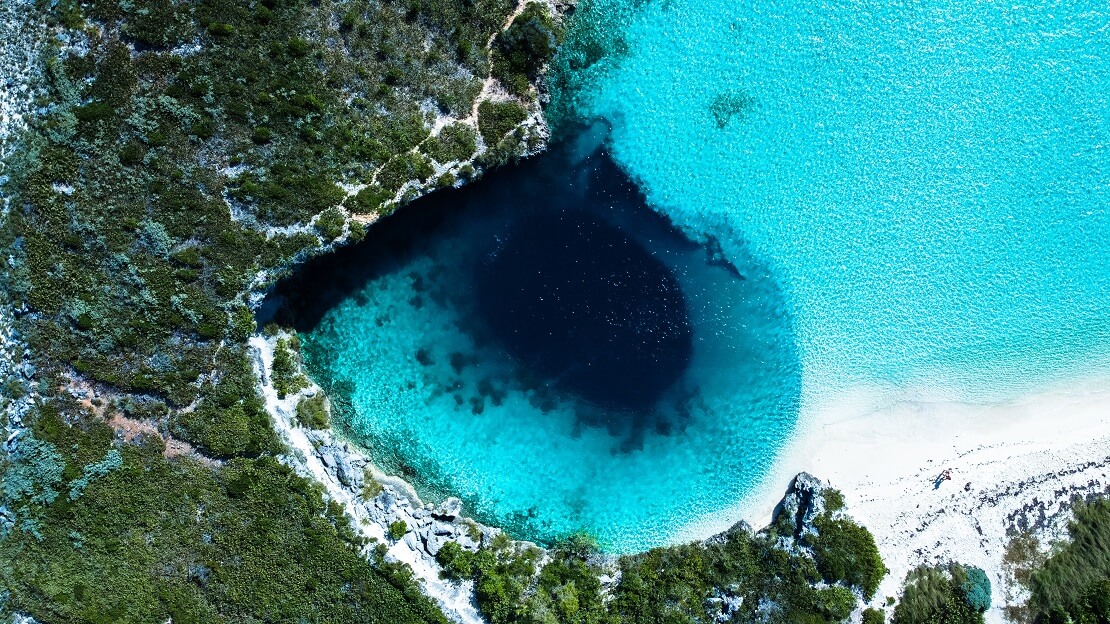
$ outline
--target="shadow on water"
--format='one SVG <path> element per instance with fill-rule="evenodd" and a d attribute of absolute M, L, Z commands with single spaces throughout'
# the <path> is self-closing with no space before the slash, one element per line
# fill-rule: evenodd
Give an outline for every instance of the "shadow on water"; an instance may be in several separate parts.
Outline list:
<path fill-rule="evenodd" d="M 437 259 L 446 266 L 436 274 L 412 274 L 416 306 L 427 297 L 468 309 L 469 329 L 481 343 L 496 343 L 520 365 L 519 381 L 554 391 L 546 400 L 557 402 L 568 394 L 580 400 L 576 410 L 582 420 L 617 430 L 669 433 L 677 423 L 660 421 L 655 404 L 685 371 L 691 356 L 691 327 L 684 294 L 672 270 L 657 257 L 660 249 L 694 249 L 698 247 L 647 205 L 636 184 L 613 163 L 594 131 L 538 157 L 499 171 L 465 187 L 432 194 L 374 224 L 364 241 L 312 260 L 277 286 L 263 305 L 259 321 L 276 320 L 301 332 L 312 332 L 329 310 L 387 273 L 405 271 L 414 258 L 427 254 L 434 241 L 447 238 L 466 239 L 466 245 L 452 247 L 457 256 Z M 708 247 L 707 263 L 720 263 L 719 253 Z M 454 354 L 456 370 L 468 355 Z M 425 350 L 416 352 L 417 361 L 431 358 Z"/>

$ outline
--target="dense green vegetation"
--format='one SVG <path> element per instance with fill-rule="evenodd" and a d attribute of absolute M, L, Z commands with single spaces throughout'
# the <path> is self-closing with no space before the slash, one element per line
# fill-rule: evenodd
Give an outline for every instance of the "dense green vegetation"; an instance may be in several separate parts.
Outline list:
<path fill-rule="evenodd" d="M 437 556 L 448 577 L 475 580 L 479 609 L 495 624 L 514 622 L 630 623 L 710 623 L 720 614 L 728 614 L 734 622 L 779 622 L 793 624 L 843 622 L 856 606 L 860 596 L 874 592 L 870 574 L 845 575 L 824 585 L 817 558 L 803 544 L 794 542 L 791 527 L 781 531 L 774 526 L 756 535 L 740 529 L 729 532 L 723 540 L 656 549 L 641 554 L 622 557 L 616 562 L 621 576 L 606 600 L 602 600 L 594 547 L 586 540 L 578 537 L 552 547 L 550 563 L 538 568 L 538 551 L 516 545 L 504 537 L 476 553 L 468 553 L 454 544 L 446 544 Z M 821 538 L 829 544 L 845 545 L 846 552 L 837 555 L 875 565 L 885 574 L 869 533 L 844 517 L 828 512 L 817 517 L 824 528 Z"/>
<path fill-rule="evenodd" d="M 538 78 L 544 65 L 543 59 L 551 57 L 562 38 L 562 32 L 546 9 L 540 3 L 530 2 L 508 28 L 496 37 L 493 47 L 493 74 L 512 92 L 518 95 L 525 95 Z"/>
<path fill-rule="evenodd" d="M 167 462 L 164 443 L 156 437 L 116 447 L 110 426 L 87 418 L 75 426 L 66 422 L 78 408 L 69 403 L 62 413 L 45 407 L 35 425 L 34 476 L 5 465 L 3 484 L 5 499 L 19 501 L 21 522 L 0 540 L 0 580 L 6 599 L 1 609 L 32 613 L 40 622 L 216 622 L 288 621 L 377 622 L 444 622 L 442 618 L 404 571 L 375 559 L 369 565 L 359 553 L 360 545 L 338 505 L 323 502 L 318 487 L 269 457 L 235 459 L 218 470 L 186 457 Z"/>
<path fill-rule="evenodd" d="M 1101 498 L 1089 503 L 1077 503 L 1068 530 L 1069 539 L 1045 559 L 1038 554 L 1037 543 L 1018 537 L 1008 553 L 1011 563 L 1025 564 L 1023 573 L 1015 575 L 1030 591 L 1031 595 L 1024 610 L 1019 610 L 1024 620 L 1041 623 L 1060 624 L 1102 624 L 1110 621 L 1110 500 Z"/>
<path fill-rule="evenodd" d="M 814 523 L 818 533 L 811 540 L 816 566 L 827 583 L 842 583 L 847 586 L 858 587 L 866 599 L 870 600 L 887 572 L 870 533 L 864 528 L 845 518 L 834 518 L 827 515 L 817 516 Z"/>
<path fill-rule="evenodd" d="M 487 101 L 481 103 L 478 110 L 478 127 L 484 141 L 490 146 L 498 145 L 504 137 L 526 118 L 527 112 L 518 104 L 514 102 L 497 102 Z"/>
<path fill-rule="evenodd" d="M 255 329 L 246 297 L 325 244 L 366 234 L 348 213 L 384 214 L 396 208 L 395 191 L 414 179 L 406 200 L 438 184 L 421 149 L 462 162 L 473 157 L 477 141 L 456 129 L 431 137 L 436 115 L 469 116 L 492 62 L 486 47 L 513 8 L 511 0 L 441 1 L 277 0 L 43 0 L 38 7 L 47 22 L 79 45 L 55 48 L 45 61 L 42 108 L 10 162 L 12 209 L 0 230 L 6 261 L 2 290 L 15 307 L 28 306 L 18 325 L 34 359 L 35 381 L 5 380 L 6 394 L 37 396 L 23 432 L 0 459 L 0 616 L 19 610 L 46 622 L 263 622 L 441 622 L 443 617 L 418 590 L 403 568 L 366 555 L 337 506 L 325 502 L 320 490 L 272 458 L 284 451 L 259 398 L 245 340 Z M 275 377 L 282 394 L 300 387 L 293 350 L 282 344 L 275 355 Z M 322 399 L 300 404 L 297 415 L 306 427 L 327 426 Z M 506 128 L 495 163 L 528 147 Z M 350 198 L 337 181 L 366 188 Z M 130 423 L 127 434 L 112 431 L 120 416 Z M 535 106 L 531 92 L 514 107 Z"/>
<path fill-rule="evenodd" d="M 990 583 L 982 570 L 953 563 L 943 567 L 921 567 L 910 574 L 906 581 L 902 596 L 894 611 L 893 624 L 979 624 L 984 621 L 982 613 L 990 607 Z"/>

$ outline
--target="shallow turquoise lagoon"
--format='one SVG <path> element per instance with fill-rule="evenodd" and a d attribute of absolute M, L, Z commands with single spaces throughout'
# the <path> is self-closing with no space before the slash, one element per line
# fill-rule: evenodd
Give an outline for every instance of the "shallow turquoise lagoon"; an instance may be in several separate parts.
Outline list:
<path fill-rule="evenodd" d="M 887 388 L 891 396 L 992 401 L 1071 376 L 1104 371 L 1110 336 L 1110 13 L 1104 2 L 841 1 L 819 2 L 676 0 L 650 3 L 592 0 L 581 10 L 562 58 L 563 86 L 556 101 L 577 116 L 600 116 L 612 122 L 614 156 L 641 184 L 653 205 L 694 235 L 713 233 L 728 253 L 740 243 L 768 266 L 781 284 L 796 328 L 807 401 L 860 386 Z"/>
<path fill-rule="evenodd" d="M 866 387 L 874 403 L 914 398 L 992 402 L 1081 375 L 1106 374 L 1110 351 L 1110 14 L 1101 3 L 891 2 L 733 2 L 722 0 L 592 0 L 580 5 L 560 54 L 551 113 L 567 143 L 554 154 L 455 193 L 433 196 L 380 223 L 362 251 L 308 276 L 347 274 L 343 284 L 301 296 L 317 309 L 301 319 L 309 368 L 344 404 L 343 426 L 383 462 L 433 495 L 460 494 L 480 518 L 540 541 L 586 529 L 614 552 L 660 545 L 702 516 L 730 508 L 753 489 L 793 432 L 826 402 Z M 541 266 L 565 266 L 571 278 L 552 280 L 553 309 L 536 294 L 521 308 L 517 290 L 490 298 L 478 284 L 504 238 L 529 229 L 515 224 L 538 213 L 575 216 L 582 209 L 585 220 L 552 226 L 567 245 L 601 244 L 597 259 L 635 248 L 636 266 L 604 274 L 638 303 L 624 312 L 591 281 L 565 258 Z M 513 324 L 513 337 L 489 323 L 488 300 L 498 302 L 501 320 L 525 310 L 550 322 L 552 309 L 584 323 L 611 322 L 635 338 L 620 346 L 575 336 L 563 342 L 545 326 Z M 597 343 L 599 351 L 581 357 L 612 377 L 613 398 L 582 382 L 590 371 L 565 367 L 566 355 Z M 578 127 L 599 118 L 610 128 L 605 150 L 583 160 Z M 682 297 L 654 300 L 647 284 L 662 269 L 673 278 Z M 629 400 L 622 362 L 653 379 L 638 402 Z M 690 350 L 677 355 L 659 345 L 681 343 L 688 328 Z M 608 163 L 606 153 L 638 184 L 634 187 Z M 522 344 L 556 351 L 532 358 Z M 663 343 L 652 332 L 678 327 Z M 560 244 L 534 246 L 559 257 Z"/>

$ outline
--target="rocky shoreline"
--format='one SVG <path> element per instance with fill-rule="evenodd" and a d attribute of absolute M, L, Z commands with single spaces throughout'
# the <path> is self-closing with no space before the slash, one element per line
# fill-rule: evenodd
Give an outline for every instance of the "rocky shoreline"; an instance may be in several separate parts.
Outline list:
<path fill-rule="evenodd" d="M 257 335 L 249 339 L 261 393 L 276 430 L 292 452 L 281 459 L 298 473 L 322 484 L 328 498 L 342 505 L 357 533 L 370 541 L 363 552 L 368 558 L 376 547 L 385 546 L 385 560 L 407 564 L 430 597 L 436 601 L 450 619 L 461 624 L 480 624 L 484 621 L 473 604 L 473 582 L 441 579 L 442 568 L 434 557 L 445 543 L 454 542 L 464 550 L 474 552 L 502 532 L 498 529 L 484 526 L 462 515 L 462 502 L 452 497 L 438 505 L 423 502 L 407 482 L 380 472 L 364 452 L 341 439 L 332 428 L 314 430 L 300 426 L 295 415 L 301 398 L 312 398 L 323 391 L 313 382 L 298 392 L 279 398 L 270 375 L 275 345 L 280 338 Z M 390 539 L 390 526 L 402 521 L 406 528 L 402 539 Z"/>

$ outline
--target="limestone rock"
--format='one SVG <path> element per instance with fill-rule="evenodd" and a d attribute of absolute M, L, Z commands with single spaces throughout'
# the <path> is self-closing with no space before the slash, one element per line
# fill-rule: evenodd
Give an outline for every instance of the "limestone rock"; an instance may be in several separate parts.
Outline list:
<path fill-rule="evenodd" d="M 462 501 L 455 497 L 449 497 L 433 512 L 433 516 L 439 519 L 452 520 L 461 514 L 462 508 Z"/>
<path fill-rule="evenodd" d="M 749 535 L 753 535 L 754 531 L 750 525 L 746 521 L 740 520 L 724 532 L 712 536 L 706 539 L 704 543 L 708 545 L 722 545 L 728 542 L 730 536 L 737 533 L 743 533 Z"/>
<path fill-rule="evenodd" d="M 775 522 L 788 522 L 793 528 L 793 535 L 796 540 L 804 535 L 814 533 L 813 520 L 824 511 L 824 498 L 823 493 L 829 488 L 824 482 L 810 474 L 802 472 L 795 477 L 782 500 L 776 508 L 774 514 Z"/>
<path fill-rule="evenodd" d="M 336 460 L 336 475 L 339 480 L 344 486 L 349 487 L 353 486 L 357 487 L 361 485 L 363 475 L 362 471 L 353 466 L 348 454 L 339 454 Z"/>

